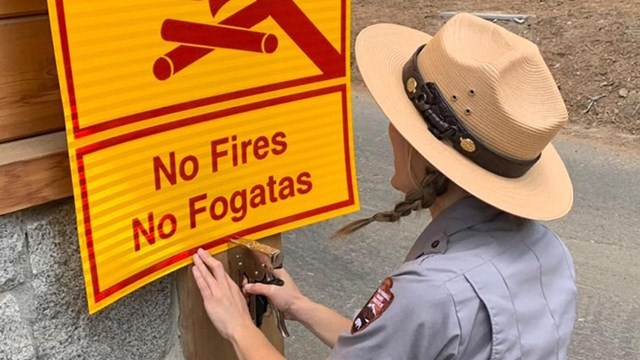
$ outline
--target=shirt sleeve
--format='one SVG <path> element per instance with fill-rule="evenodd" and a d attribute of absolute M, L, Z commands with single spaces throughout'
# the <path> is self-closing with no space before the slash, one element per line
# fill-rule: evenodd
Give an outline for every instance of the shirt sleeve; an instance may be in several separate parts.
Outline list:
<path fill-rule="evenodd" d="M 354 320 L 351 332 L 341 333 L 329 359 L 447 359 L 457 354 L 458 344 L 460 337 L 460 329 L 453 300 L 446 286 L 429 278 L 417 262 L 409 262 L 404 265 L 397 274 L 385 279 Z"/>

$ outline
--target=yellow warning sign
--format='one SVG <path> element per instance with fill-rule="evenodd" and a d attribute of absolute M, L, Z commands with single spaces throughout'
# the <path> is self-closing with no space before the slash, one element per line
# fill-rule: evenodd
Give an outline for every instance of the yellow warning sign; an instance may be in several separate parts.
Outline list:
<path fill-rule="evenodd" d="M 349 1 L 300 0 L 165 0 L 160 7 L 155 0 L 132 0 L 125 2 L 85 0 L 49 0 L 49 9 L 64 107 L 81 251 L 89 311 L 93 313 L 134 290 L 190 262 L 190 257 L 200 246 L 214 253 L 224 251 L 233 237 L 259 238 L 358 210 L 350 109 L 349 38 Z"/>

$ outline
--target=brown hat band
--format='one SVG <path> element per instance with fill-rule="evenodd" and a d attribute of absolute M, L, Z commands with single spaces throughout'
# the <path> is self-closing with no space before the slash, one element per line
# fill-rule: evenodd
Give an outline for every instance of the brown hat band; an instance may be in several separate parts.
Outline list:
<path fill-rule="evenodd" d="M 458 152 L 486 170 L 498 175 L 509 178 L 518 178 L 525 174 L 539 159 L 540 155 L 531 160 L 522 160 L 512 159 L 496 153 L 484 145 L 466 129 L 445 100 L 435 83 L 426 83 L 419 72 L 417 61 L 418 55 L 426 44 L 419 47 L 403 68 L 403 80 L 405 92 L 426 123 L 430 132 L 439 140 L 447 140 Z"/>

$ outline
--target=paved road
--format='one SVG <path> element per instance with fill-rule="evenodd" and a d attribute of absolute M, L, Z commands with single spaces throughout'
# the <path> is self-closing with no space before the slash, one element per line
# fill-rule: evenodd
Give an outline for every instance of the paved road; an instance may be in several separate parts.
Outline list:
<path fill-rule="evenodd" d="M 580 294 L 578 316 L 571 351 L 571 359 L 640 359 L 640 241 L 637 228 L 640 222 L 640 157 L 624 153 L 624 149 L 613 149 L 587 141 L 562 136 L 555 143 L 566 162 L 574 182 L 575 192 L 574 210 L 567 217 L 551 224 L 565 241 L 572 253 L 577 270 Z M 304 292 L 315 300 L 339 310 L 347 316 L 353 316 L 367 300 L 380 281 L 398 266 L 413 241 L 429 220 L 427 213 L 411 216 L 400 224 L 373 224 L 345 240 L 331 241 L 326 239 L 342 224 L 375 211 L 388 208 L 401 197 L 388 184 L 392 161 L 386 133 L 387 122 L 365 90 L 354 91 L 354 120 L 358 178 L 362 209 L 360 213 L 318 224 L 287 233 L 284 238 L 286 265 Z M 300 326 L 289 324 L 293 337 L 287 341 L 286 353 L 290 359 L 324 359 L 330 353 L 328 349 Z"/>

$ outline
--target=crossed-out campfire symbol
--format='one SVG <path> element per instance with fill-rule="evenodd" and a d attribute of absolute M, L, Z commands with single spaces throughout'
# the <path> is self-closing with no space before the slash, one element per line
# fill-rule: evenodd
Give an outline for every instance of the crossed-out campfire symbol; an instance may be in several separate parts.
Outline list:
<path fill-rule="evenodd" d="M 180 44 L 172 50 L 157 59 L 153 66 L 153 73 L 158 80 L 166 80 L 216 49 L 233 49 L 256 53 L 274 53 L 278 47 L 278 38 L 273 34 L 251 30 L 252 27 L 271 17 L 322 72 L 331 78 L 345 76 L 345 63 L 343 55 L 338 52 L 293 0 L 257 0 L 216 24 L 203 24 L 174 19 L 168 19 L 163 22 L 161 29 L 161 36 L 166 41 Z M 229 0 L 209 0 L 211 15 L 215 18 L 218 12 Z"/>

